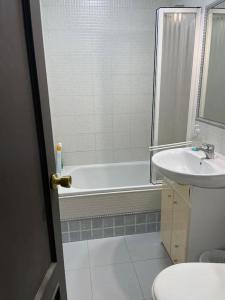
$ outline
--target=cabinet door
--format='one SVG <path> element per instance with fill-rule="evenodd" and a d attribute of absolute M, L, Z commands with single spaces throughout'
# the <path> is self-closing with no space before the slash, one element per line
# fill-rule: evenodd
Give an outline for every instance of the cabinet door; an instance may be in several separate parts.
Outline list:
<path fill-rule="evenodd" d="M 171 257 L 175 264 L 176 263 L 181 263 L 186 261 L 187 242 L 188 236 L 189 223 L 190 213 L 190 204 L 176 193 L 174 191 L 173 212 L 172 237 L 171 242 Z"/>
<path fill-rule="evenodd" d="M 161 239 L 166 249 L 169 254 L 171 253 L 171 237 L 172 233 L 173 215 L 173 193 L 172 189 L 171 189 L 166 186 L 165 186 L 162 191 L 161 202 Z"/>

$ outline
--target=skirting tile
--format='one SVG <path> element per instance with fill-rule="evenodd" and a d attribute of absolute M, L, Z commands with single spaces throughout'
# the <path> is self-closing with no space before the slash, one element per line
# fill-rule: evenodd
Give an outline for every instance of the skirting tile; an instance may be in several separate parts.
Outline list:
<path fill-rule="evenodd" d="M 73 220 L 62 221 L 61 223 L 62 239 L 63 243 L 94 239 L 104 238 L 116 236 L 130 235 L 149 232 L 158 232 L 160 229 L 160 211 L 149 211 L 142 213 L 135 213 L 123 215 L 105 216 L 101 216 L 92 218 L 77 220 L 79 219 Z"/>

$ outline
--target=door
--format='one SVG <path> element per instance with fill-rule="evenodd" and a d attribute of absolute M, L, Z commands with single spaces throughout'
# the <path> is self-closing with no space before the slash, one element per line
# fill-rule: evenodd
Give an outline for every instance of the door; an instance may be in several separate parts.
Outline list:
<path fill-rule="evenodd" d="M 55 172 L 55 168 L 47 86 L 42 39 L 39 4 L 37 0 L 0 0 L 0 128 L 0 182 L 1 190 L 0 213 L 1 235 L 0 260 L 0 300 L 25 300 L 66 299 L 66 293 L 60 229 L 60 222 L 57 192 L 50 189 L 50 175 Z"/>

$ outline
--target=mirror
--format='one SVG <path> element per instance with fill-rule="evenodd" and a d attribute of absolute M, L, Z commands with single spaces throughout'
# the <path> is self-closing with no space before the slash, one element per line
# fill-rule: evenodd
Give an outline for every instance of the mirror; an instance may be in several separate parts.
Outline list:
<path fill-rule="evenodd" d="M 206 32 L 205 39 L 204 58 L 204 62 L 202 68 L 202 80 L 200 97 L 199 106 L 199 116 L 200 120 L 204 121 L 204 120 L 215 125 L 223 124 L 225 127 L 225 57 L 225 1 L 216 6 L 212 7 L 208 7 L 206 11 Z"/>

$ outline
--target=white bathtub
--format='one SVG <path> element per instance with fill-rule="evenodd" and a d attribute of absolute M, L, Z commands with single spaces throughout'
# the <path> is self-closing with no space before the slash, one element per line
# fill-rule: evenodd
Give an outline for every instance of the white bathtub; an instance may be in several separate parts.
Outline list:
<path fill-rule="evenodd" d="M 72 187 L 69 189 L 59 187 L 59 196 L 60 214 L 61 220 L 65 220 L 81 218 L 86 218 L 98 216 L 141 212 L 159 210 L 160 208 L 160 193 L 161 185 L 153 185 L 149 183 L 149 161 L 138 161 L 136 162 L 117 163 L 77 166 L 68 166 L 64 168 L 62 175 L 72 175 Z"/>
<path fill-rule="evenodd" d="M 153 185 L 149 183 L 150 179 L 150 174 L 149 176 L 150 168 L 149 161 L 138 161 L 134 162 L 115 163 L 105 164 L 101 164 L 78 166 L 66 166 L 63 171 L 62 175 L 72 175 L 72 187 L 69 189 L 63 188 L 59 188 L 59 195 L 64 196 L 92 194 L 127 191 L 132 190 L 139 190 L 156 188 L 158 186 Z"/>

